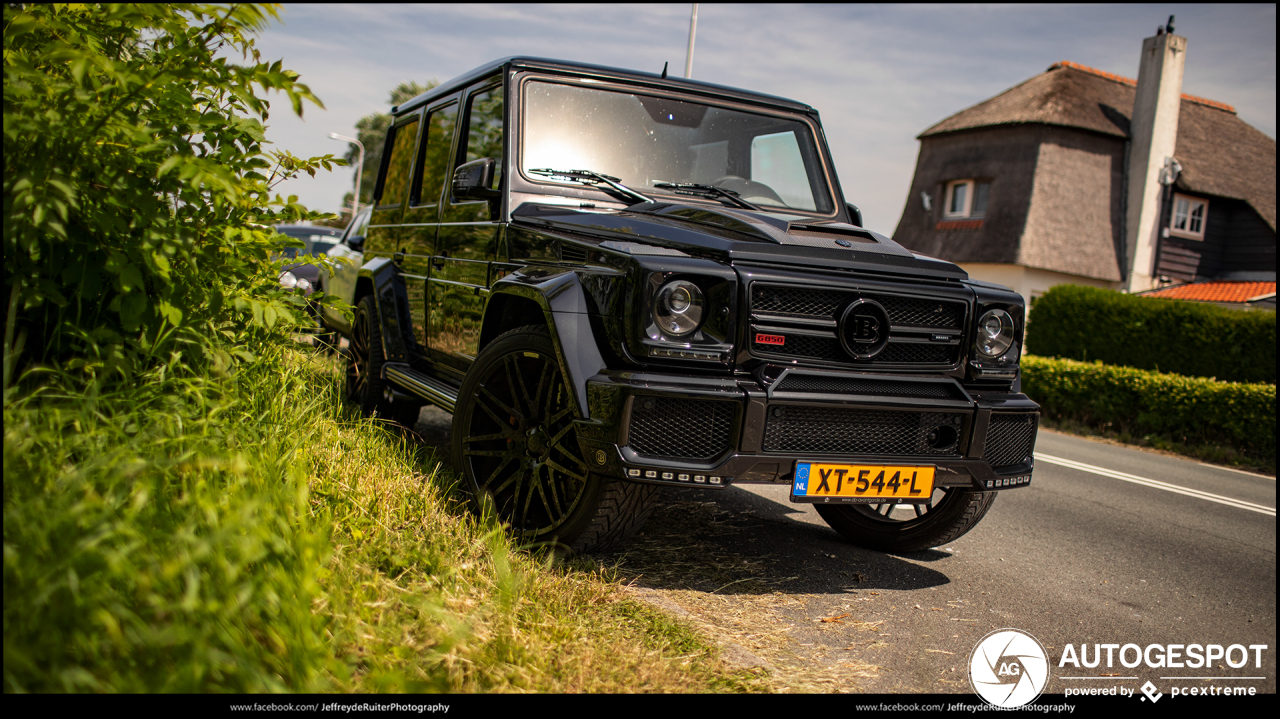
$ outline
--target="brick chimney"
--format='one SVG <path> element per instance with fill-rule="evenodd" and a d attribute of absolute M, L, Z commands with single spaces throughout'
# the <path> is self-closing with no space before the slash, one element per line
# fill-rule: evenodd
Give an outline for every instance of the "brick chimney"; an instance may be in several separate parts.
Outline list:
<path fill-rule="evenodd" d="M 1126 242 L 1127 288 L 1131 293 L 1152 288 L 1156 250 L 1159 239 L 1162 190 L 1160 175 L 1167 159 L 1174 157 L 1178 125 L 1187 38 L 1158 30 L 1157 36 L 1144 39 L 1130 131 L 1130 148 L 1126 170 L 1127 184 Z"/>

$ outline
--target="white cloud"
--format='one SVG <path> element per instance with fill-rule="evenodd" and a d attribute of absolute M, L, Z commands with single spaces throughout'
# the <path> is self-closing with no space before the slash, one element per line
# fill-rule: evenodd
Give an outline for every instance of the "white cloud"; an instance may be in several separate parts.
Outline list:
<path fill-rule="evenodd" d="M 695 79 L 787 97 L 810 104 L 820 111 L 846 197 L 860 206 L 870 227 L 891 233 L 906 200 L 918 149 L 917 134 L 936 122 L 1045 70 L 1053 61 L 1068 60 L 1135 77 L 1142 39 L 1175 12 L 1177 33 L 1190 38 L 1184 91 L 1236 105 L 1243 119 L 1274 137 L 1276 109 L 1275 6 L 1130 6 L 704 5 L 700 6 L 694 65 Z M 672 74 L 683 74 L 690 5 L 289 5 L 283 13 L 284 24 L 267 29 L 257 41 L 265 59 L 282 57 L 323 100 L 328 110 L 308 108 L 304 123 L 278 105 L 267 134 L 278 146 L 303 156 L 345 152 L 345 145 L 327 138 L 330 131 L 351 135 L 360 116 L 386 110 L 388 92 L 406 80 L 448 79 L 496 58 L 513 55 L 542 56 L 657 72 L 667 60 Z M 330 175 L 293 181 L 281 187 L 315 209 L 335 211 L 354 180 L 354 171 L 345 168 Z"/>

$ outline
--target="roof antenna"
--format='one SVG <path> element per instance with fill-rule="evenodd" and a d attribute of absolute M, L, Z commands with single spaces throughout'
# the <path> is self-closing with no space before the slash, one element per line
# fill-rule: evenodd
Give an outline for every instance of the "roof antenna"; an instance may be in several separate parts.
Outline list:
<path fill-rule="evenodd" d="M 664 62 L 664 66 L 661 75 L 661 79 L 666 79 L 668 70 L 668 62 Z"/>
<path fill-rule="evenodd" d="M 1170 14 L 1168 21 L 1166 25 L 1166 31 L 1169 35 L 1174 33 L 1174 22 L 1175 16 Z"/>

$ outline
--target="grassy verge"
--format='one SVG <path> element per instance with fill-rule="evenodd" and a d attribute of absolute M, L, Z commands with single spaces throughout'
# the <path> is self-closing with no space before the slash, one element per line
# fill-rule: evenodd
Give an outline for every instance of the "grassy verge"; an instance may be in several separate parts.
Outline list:
<path fill-rule="evenodd" d="M 760 676 L 728 669 L 696 632 L 642 603 L 626 598 L 613 569 L 589 557 L 564 563 L 516 550 L 498 526 L 464 512 L 449 469 L 414 439 L 340 409 L 336 365 L 280 346 L 259 351 L 259 360 L 230 379 L 176 379 L 157 372 L 146 385 L 109 397 L 46 390 L 6 406 L 4 464 L 4 671 L 5 691 L 316 691 L 691 692 L 767 690 Z"/>

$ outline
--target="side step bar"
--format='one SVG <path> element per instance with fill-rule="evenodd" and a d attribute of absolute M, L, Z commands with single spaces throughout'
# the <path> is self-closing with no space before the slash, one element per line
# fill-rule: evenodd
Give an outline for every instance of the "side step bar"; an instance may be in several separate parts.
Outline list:
<path fill-rule="evenodd" d="M 457 399 L 457 389 L 413 369 L 408 364 L 388 363 L 383 366 L 384 378 L 410 393 L 428 401 L 451 413 L 455 410 Z"/>

